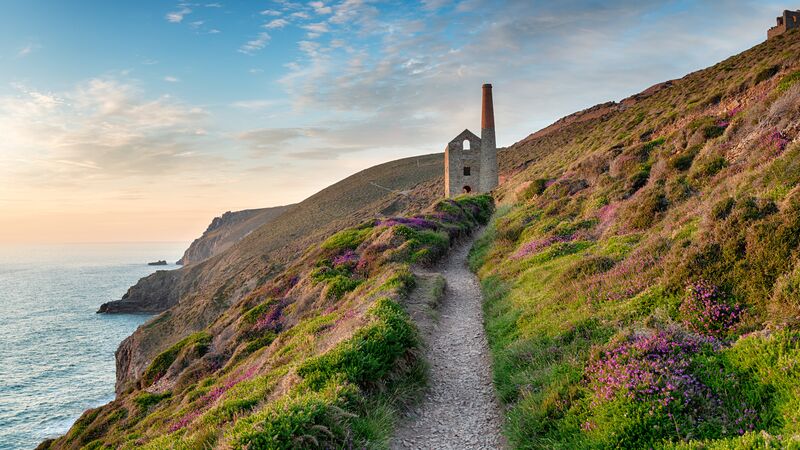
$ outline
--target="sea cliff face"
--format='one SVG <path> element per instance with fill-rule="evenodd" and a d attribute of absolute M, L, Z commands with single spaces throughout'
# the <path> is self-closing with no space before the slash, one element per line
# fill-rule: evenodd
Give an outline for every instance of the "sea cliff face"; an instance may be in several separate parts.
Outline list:
<path fill-rule="evenodd" d="M 187 265 L 198 263 L 218 254 L 226 250 L 242 239 L 254 230 L 278 217 L 294 205 L 267 208 L 246 210 L 233 212 L 229 211 L 219 217 L 215 217 L 201 236 L 193 241 L 182 257 L 176 264 Z"/>

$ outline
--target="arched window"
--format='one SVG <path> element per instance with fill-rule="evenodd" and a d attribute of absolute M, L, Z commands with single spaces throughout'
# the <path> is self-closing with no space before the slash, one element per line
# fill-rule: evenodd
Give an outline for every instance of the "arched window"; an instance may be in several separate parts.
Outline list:
<path fill-rule="evenodd" d="M 467 194 L 471 193 L 471 187 L 467 185 L 463 187 L 463 193 L 467 193 Z"/>
<path fill-rule="evenodd" d="M 463 150 L 467 150 L 466 151 L 470 150 L 470 141 L 467 139 L 465 139 L 463 143 Z"/>

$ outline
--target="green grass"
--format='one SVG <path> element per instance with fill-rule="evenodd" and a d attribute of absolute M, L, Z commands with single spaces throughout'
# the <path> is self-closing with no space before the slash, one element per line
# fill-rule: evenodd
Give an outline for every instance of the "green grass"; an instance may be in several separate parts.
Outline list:
<path fill-rule="evenodd" d="M 205 332 L 198 332 L 187 337 L 178 342 L 157 356 L 147 368 L 142 376 L 142 382 L 144 386 L 149 386 L 166 373 L 167 369 L 171 366 L 181 352 L 185 349 L 189 352 L 193 352 L 197 356 L 202 356 L 207 350 L 211 342 L 212 336 Z"/>

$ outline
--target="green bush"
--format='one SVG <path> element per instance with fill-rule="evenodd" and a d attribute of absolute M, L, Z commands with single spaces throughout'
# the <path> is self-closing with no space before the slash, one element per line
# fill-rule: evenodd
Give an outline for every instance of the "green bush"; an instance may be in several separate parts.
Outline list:
<path fill-rule="evenodd" d="M 780 65 L 774 65 L 769 67 L 768 67 L 761 70 L 755 75 L 754 80 L 754 84 L 758 84 L 771 78 L 777 74 L 780 69 Z"/>
<path fill-rule="evenodd" d="M 341 378 L 360 387 L 369 387 L 378 382 L 393 369 L 396 361 L 407 355 L 409 351 L 419 345 L 415 327 L 411 324 L 407 314 L 400 305 L 387 298 L 379 299 L 368 311 L 373 320 L 369 325 L 357 331 L 353 337 L 322 355 L 307 359 L 298 369 L 298 373 L 312 389 L 319 389 L 331 380 Z"/>
<path fill-rule="evenodd" d="M 531 198 L 542 194 L 546 188 L 547 179 L 534 179 L 527 188 L 523 191 L 522 198 L 526 200 Z"/>
<path fill-rule="evenodd" d="M 144 386 L 148 386 L 154 383 L 159 378 L 165 374 L 167 370 L 177 358 L 180 352 L 186 348 L 190 351 L 194 352 L 196 356 L 201 356 L 206 353 L 210 345 L 212 339 L 211 335 L 205 332 L 197 332 L 183 339 L 155 357 L 142 376 L 141 380 Z"/>
<path fill-rule="evenodd" d="M 352 414 L 348 413 L 359 397 L 358 391 L 352 386 L 331 385 L 321 390 L 297 393 L 287 398 L 276 401 L 260 412 L 240 420 L 235 424 L 231 433 L 233 449 L 279 449 L 314 448 L 345 448 L 347 439 L 347 425 L 352 419 Z"/>
<path fill-rule="evenodd" d="M 776 87 L 776 92 L 781 93 L 786 92 L 800 80 L 800 71 L 796 71 L 783 77 Z"/>
<path fill-rule="evenodd" d="M 369 228 L 357 229 L 359 228 L 350 228 L 336 233 L 328 238 L 321 244 L 321 248 L 325 250 L 341 251 L 349 249 L 354 250 L 370 235 L 373 229 Z"/>
<path fill-rule="evenodd" d="M 700 144 L 695 146 L 691 147 L 682 153 L 673 157 L 669 161 L 669 166 L 675 170 L 684 171 L 690 169 L 694 159 L 701 149 Z"/>
<path fill-rule="evenodd" d="M 659 213 L 666 211 L 668 204 L 666 197 L 663 192 L 655 189 L 644 194 L 640 200 L 631 206 L 632 210 L 632 214 L 628 219 L 628 223 L 635 229 L 641 230 L 649 228 L 656 220 Z"/>
<path fill-rule="evenodd" d="M 712 217 L 715 219 L 720 220 L 724 219 L 728 217 L 732 211 L 735 204 L 734 198 L 729 197 L 714 204 L 712 208 Z"/>
<path fill-rule="evenodd" d="M 147 411 L 150 407 L 159 403 L 163 400 L 171 397 L 171 392 L 158 393 L 143 392 L 134 398 L 134 403 L 138 406 L 143 410 Z"/>
<path fill-rule="evenodd" d="M 355 290 L 362 282 L 362 280 L 353 279 L 342 275 L 337 275 L 327 280 L 327 298 L 338 299 L 344 296 L 348 292 Z"/>
<path fill-rule="evenodd" d="M 605 272 L 611 269 L 615 265 L 616 261 L 610 257 L 593 255 L 582 258 L 574 263 L 561 274 L 561 281 L 566 282 L 579 280 L 589 276 Z"/>
<path fill-rule="evenodd" d="M 705 161 L 700 165 L 697 171 L 697 175 L 704 177 L 710 177 L 715 175 L 718 173 L 728 165 L 727 161 L 723 156 L 718 156 Z"/>

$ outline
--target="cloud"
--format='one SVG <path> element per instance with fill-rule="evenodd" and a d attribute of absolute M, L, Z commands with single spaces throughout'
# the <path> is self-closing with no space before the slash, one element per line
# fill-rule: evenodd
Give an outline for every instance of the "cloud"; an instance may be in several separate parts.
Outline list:
<path fill-rule="evenodd" d="M 267 9 L 268 10 L 263 10 L 259 13 L 262 15 L 269 16 L 279 16 L 283 14 L 279 11 Z"/>
<path fill-rule="evenodd" d="M 763 39 L 764 6 L 753 2 L 724 1 L 727 13 L 710 24 L 704 19 L 716 9 L 711 4 L 676 5 L 650 0 L 624 0 L 601 4 L 585 0 L 533 4 L 528 0 L 510 0 L 500 3 L 487 0 L 427 0 L 425 12 L 387 9 L 379 1 L 343 0 L 332 5 L 333 13 L 322 29 L 312 30 L 305 24 L 309 39 L 324 31 L 330 39 L 299 41 L 300 56 L 286 66 L 289 71 L 280 79 L 297 114 L 328 112 L 314 122 L 330 132 L 314 136 L 320 141 L 316 147 L 352 145 L 357 147 L 402 148 L 410 151 L 439 150 L 438 144 L 466 127 L 475 128 L 479 123 L 480 85 L 485 82 L 495 82 L 498 119 L 504 122 L 500 139 L 504 144 L 513 142 L 567 114 L 607 100 L 620 99 L 665 79 L 674 78 L 720 60 Z M 740 30 L 753 30 L 745 36 Z"/>
<path fill-rule="evenodd" d="M 328 24 L 325 22 L 316 23 L 305 25 L 302 27 L 310 32 L 308 34 L 311 38 L 320 36 L 322 34 L 329 32 Z"/>
<path fill-rule="evenodd" d="M 282 19 L 275 19 L 269 22 L 264 25 L 264 28 L 271 29 L 277 29 L 282 28 L 289 24 L 290 23 L 286 20 L 281 18 Z"/>
<path fill-rule="evenodd" d="M 209 3 L 204 5 L 206 6 L 204 7 L 211 8 L 222 8 L 223 5 L 219 3 Z"/>
<path fill-rule="evenodd" d="M 301 12 L 298 12 L 292 13 L 290 17 L 294 18 L 303 19 L 308 19 L 311 17 L 305 12 L 299 11 Z"/>
<path fill-rule="evenodd" d="M 280 154 L 286 150 L 286 146 L 292 141 L 310 136 L 313 130 L 298 128 L 263 128 L 244 132 L 237 135 L 236 139 L 246 143 L 251 150 L 251 155 L 259 157 Z"/>
<path fill-rule="evenodd" d="M 234 102 L 230 105 L 236 108 L 248 110 L 259 110 L 274 106 L 281 102 L 274 100 L 270 100 L 260 99 L 258 100 L 246 100 Z"/>
<path fill-rule="evenodd" d="M 209 117 L 205 110 L 180 103 L 168 97 L 148 98 L 133 84 L 122 82 L 112 78 L 95 78 L 83 83 L 68 91 L 57 93 L 42 92 L 15 84 L 15 95 L 0 97 L 0 133 L 5 137 L 0 146 L 0 155 L 17 155 L 27 163 L 12 167 L 13 174 L 3 175 L 20 177 L 26 186 L 38 183 L 47 185 L 70 184 L 95 180 L 119 180 L 130 177 L 152 178 L 160 175 L 191 171 L 202 171 L 213 161 L 221 166 L 225 164 L 202 150 L 204 136 L 197 133 Z"/>
<path fill-rule="evenodd" d="M 252 54 L 262 49 L 266 46 L 270 39 L 270 35 L 265 32 L 260 32 L 256 38 L 247 42 L 240 47 L 238 51 L 245 54 Z"/>
<path fill-rule="evenodd" d="M 326 6 L 323 1 L 313 1 L 308 4 L 314 9 L 316 14 L 321 15 L 327 15 L 332 13 L 332 9 L 330 6 Z"/>
<path fill-rule="evenodd" d="M 192 12 L 192 10 L 186 7 L 183 7 L 179 10 L 167 13 L 165 17 L 168 22 L 175 23 L 179 23 L 183 21 L 184 17 Z"/>
<path fill-rule="evenodd" d="M 172 83 L 176 83 L 182 81 L 178 78 L 173 76 L 165 76 L 164 79 L 164 81 Z"/>
<path fill-rule="evenodd" d="M 34 43 L 29 43 L 24 46 L 18 50 L 17 55 L 18 58 L 22 58 L 25 57 L 29 55 L 33 52 L 41 48 L 41 45 Z"/>

